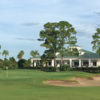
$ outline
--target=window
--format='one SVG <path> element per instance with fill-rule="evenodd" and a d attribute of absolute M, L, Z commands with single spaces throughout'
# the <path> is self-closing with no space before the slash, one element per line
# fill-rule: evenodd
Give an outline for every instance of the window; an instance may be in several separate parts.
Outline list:
<path fill-rule="evenodd" d="M 73 67 L 78 67 L 79 65 L 79 61 L 77 60 L 75 60 L 73 64 Z"/>
<path fill-rule="evenodd" d="M 93 61 L 93 66 L 97 66 L 97 62 L 95 61 Z"/>
<path fill-rule="evenodd" d="M 51 62 L 49 60 L 49 65 L 51 65 Z"/>
<path fill-rule="evenodd" d="M 56 63 L 59 64 L 62 62 L 59 60 L 57 60 Z"/>
<path fill-rule="evenodd" d="M 83 61 L 83 66 L 88 67 L 89 66 L 89 62 L 86 60 Z"/>

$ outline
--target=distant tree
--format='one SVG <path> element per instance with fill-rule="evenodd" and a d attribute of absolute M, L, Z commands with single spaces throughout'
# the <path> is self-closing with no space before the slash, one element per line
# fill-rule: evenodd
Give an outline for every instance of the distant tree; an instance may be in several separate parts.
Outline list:
<path fill-rule="evenodd" d="M 8 59 L 6 58 L 5 57 L 3 62 L 4 66 L 9 66 L 9 64 L 10 64 Z"/>
<path fill-rule="evenodd" d="M 23 58 L 22 57 L 21 54 L 18 54 L 17 57 L 19 60 Z"/>
<path fill-rule="evenodd" d="M 22 59 L 24 54 L 24 51 L 22 49 L 17 56 L 18 59 Z"/>
<path fill-rule="evenodd" d="M 36 49 L 36 51 L 32 50 L 30 53 L 30 54 L 32 57 L 36 57 L 40 55 Z"/>
<path fill-rule="evenodd" d="M 9 60 L 9 62 L 10 66 L 8 67 L 13 68 L 17 68 L 18 66 L 18 65 L 15 58 L 14 57 L 10 57 Z"/>
<path fill-rule="evenodd" d="M 3 50 L 2 56 L 5 55 L 5 59 L 9 54 L 9 51 L 7 50 Z"/>
<path fill-rule="evenodd" d="M 22 50 L 21 49 L 20 53 L 23 57 L 24 54 L 24 51 Z"/>
<path fill-rule="evenodd" d="M 100 54 L 100 28 L 98 28 L 96 29 L 96 33 L 94 33 L 93 37 L 92 35 L 93 41 L 91 42 L 93 45 L 92 49 L 96 51 L 96 53 Z"/>
<path fill-rule="evenodd" d="M 59 50 L 61 55 L 61 64 L 63 64 L 63 59 L 64 53 L 66 49 L 64 46 L 65 44 L 74 45 L 76 44 L 77 40 L 75 34 L 76 36 L 76 31 L 75 30 L 69 22 L 65 21 L 60 21 L 57 25 L 58 30 L 60 35 L 59 36 L 59 48 L 60 46 Z"/>
<path fill-rule="evenodd" d="M 16 62 L 15 58 L 14 57 L 10 57 L 9 60 L 11 62 Z"/>

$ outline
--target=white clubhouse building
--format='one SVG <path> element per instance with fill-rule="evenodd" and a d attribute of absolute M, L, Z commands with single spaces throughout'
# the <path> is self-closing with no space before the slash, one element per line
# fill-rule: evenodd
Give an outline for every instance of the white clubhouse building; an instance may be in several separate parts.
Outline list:
<path fill-rule="evenodd" d="M 100 66 L 100 56 L 98 54 L 85 50 L 81 49 L 83 48 L 79 46 L 70 46 L 67 48 L 77 48 L 77 49 L 79 53 L 79 55 L 75 56 L 64 56 L 63 59 L 63 63 L 66 64 L 70 65 L 70 67 L 96 67 Z M 38 57 L 34 58 L 31 58 L 31 61 L 32 65 L 37 66 L 40 64 L 41 58 L 42 57 Z M 61 58 L 60 53 L 56 53 L 56 66 L 59 67 L 60 67 L 61 62 Z M 50 60 L 47 64 L 47 66 L 54 66 L 54 59 Z"/>

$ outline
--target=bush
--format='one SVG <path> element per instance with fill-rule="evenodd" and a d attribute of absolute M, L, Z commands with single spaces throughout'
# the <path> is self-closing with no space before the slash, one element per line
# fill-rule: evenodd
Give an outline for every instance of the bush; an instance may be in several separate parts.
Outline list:
<path fill-rule="evenodd" d="M 51 65 L 51 67 L 45 66 L 46 67 L 42 67 L 41 70 L 48 72 L 55 72 L 56 71 L 56 67 L 52 67 Z"/>
<path fill-rule="evenodd" d="M 100 66 L 98 66 L 98 72 L 100 72 Z"/>
<path fill-rule="evenodd" d="M 75 67 L 77 68 L 73 68 L 70 70 L 77 71 L 81 71 L 93 73 L 97 73 L 100 72 L 100 67 L 96 68 L 97 67 Z"/>
<path fill-rule="evenodd" d="M 27 61 L 24 59 L 22 59 L 18 61 L 18 67 L 19 69 L 23 69 L 24 67 L 24 63 Z"/>
<path fill-rule="evenodd" d="M 17 69 L 18 67 L 17 63 L 13 64 L 15 63 L 11 63 L 10 65 L 9 63 L 8 69 Z"/>
<path fill-rule="evenodd" d="M 41 69 L 41 67 L 40 66 L 37 66 L 33 67 L 33 69 Z"/>
<path fill-rule="evenodd" d="M 68 70 L 66 71 L 70 70 L 70 65 L 63 64 L 61 65 L 60 66 L 59 70 L 61 71 L 65 71 Z"/>
<path fill-rule="evenodd" d="M 29 58 L 27 61 L 26 59 L 23 65 L 25 69 L 26 66 L 26 68 L 29 67 L 30 69 L 31 65 L 31 60 Z"/>

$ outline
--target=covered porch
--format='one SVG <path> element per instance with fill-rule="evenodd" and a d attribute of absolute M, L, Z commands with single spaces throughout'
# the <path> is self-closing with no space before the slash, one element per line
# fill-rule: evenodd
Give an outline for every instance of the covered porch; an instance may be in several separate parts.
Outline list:
<path fill-rule="evenodd" d="M 98 59 L 63 59 L 63 64 L 70 65 L 70 67 L 74 67 L 72 68 L 77 67 L 96 67 L 100 66 L 100 60 Z M 41 62 L 40 63 L 41 59 L 33 59 L 32 58 L 31 63 L 32 68 L 33 66 L 36 67 L 34 66 L 39 66 Z M 47 62 L 44 66 L 54 66 L 54 61 L 52 58 L 52 60 Z M 56 67 L 60 67 L 61 63 L 61 59 L 56 59 Z"/>
<path fill-rule="evenodd" d="M 95 59 L 64 59 L 63 61 L 63 65 L 64 64 L 70 65 L 70 67 L 95 67 L 99 66 L 99 60 Z M 61 62 L 60 58 L 59 60 L 56 60 L 56 66 L 59 67 L 60 67 Z"/>

